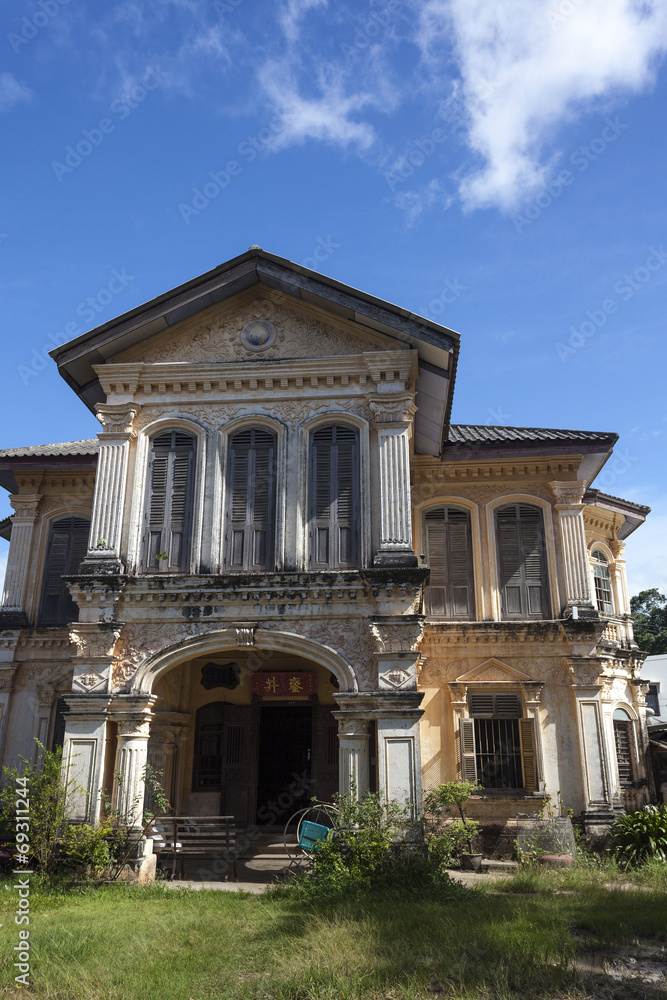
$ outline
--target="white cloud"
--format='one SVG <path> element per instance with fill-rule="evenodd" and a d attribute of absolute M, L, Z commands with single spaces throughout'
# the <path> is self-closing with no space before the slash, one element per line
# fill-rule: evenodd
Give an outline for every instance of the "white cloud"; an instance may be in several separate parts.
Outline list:
<path fill-rule="evenodd" d="M 282 124 L 282 128 L 271 143 L 271 148 L 275 150 L 310 139 L 332 142 L 345 148 L 354 146 L 362 150 L 368 149 L 375 139 L 375 133 L 371 125 L 354 119 L 353 115 L 361 109 L 377 102 L 371 93 L 344 94 L 342 79 L 336 74 L 321 69 L 317 85 L 320 95 L 313 97 L 301 96 L 296 79 L 284 61 L 270 61 L 261 68 L 258 74 L 260 85 L 271 102 L 276 108 Z"/>
<path fill-rule="evenodd" d="M 10 111 L 18 104 L 31 101 L 32 97 L 32 91 L 18 82 L 12 73 L 5 72 L 0 74 L 0 112 L 6 112 Z"/>
<path fill-rule="evenodd" d="M 419 190 L 409 190 L 398 192 L 394 198 L 395 205 L 405 213 L 407 227 L 413 225 L 425 210 L 435 207 L 439 207 L 446 211 L 453 203 L 453 197 L 444 191 L 438 179 L 432 179 L 426 186 Z"/>
<path fill-rule="evenodd" d="M 497 206 L 507 211 L 543 184 L 557 156 L 547 156 L 546 145 L 556 137 L 556 127 L 591 108 L 595 101 L 617 99 L 620 94 L 640 91 L 651 84 L 657 60 L 667 48 L 667 6 L 663 0 L 428 0 L 421 4 L 418 39 L 433 86 L 445 78 L 453 51 L 461 77 L 456 100 L 461 102 L 468 146 L 481 158 L 482 166 L 462 179 L 459 192 L 467 208 Z"/>
<path fill-rule="evenodd" d="M 283 33 L 290 44 L 297 41 L 300 33 L 300 23 L 303 17 L 309 10 L 319 7 L 327 7 L 327 0 L 287 0 L 287 2 L 279 11 L 278 17 Z"/>

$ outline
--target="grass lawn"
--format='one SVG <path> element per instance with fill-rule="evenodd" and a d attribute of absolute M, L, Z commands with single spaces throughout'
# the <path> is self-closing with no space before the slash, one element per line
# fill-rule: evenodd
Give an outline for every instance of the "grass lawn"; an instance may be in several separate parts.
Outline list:
<path fill-rule="evenodd" d="M 410 897 L 404 893 L 313 907 L 285 899 L 223 892 L 113 886 L 67 893 L 46 893 L 35 884 L 31 901 L 31 985 L 28 991 L 14 985 L 13 948 L 18 942 L 18 929 L 13 920 L 18 893 L 0 889 L 0 997 L 25 995 L 56 1000 L 320 1000 L 393 1000 L 397 998 L 518 998 L 581 997 L 665 998 L 665 991 L 646 986 L 623 986 L 618 993 L 608 982 L 582 979 L 572 964 L 576 953 L 631 944 L 636 939 L 667 944 L 667 906 L 664 888 L 606 888 L 599 878 L 556 874 L 490 884 L 488 890 L 462 890 L 442 899 Z"/>

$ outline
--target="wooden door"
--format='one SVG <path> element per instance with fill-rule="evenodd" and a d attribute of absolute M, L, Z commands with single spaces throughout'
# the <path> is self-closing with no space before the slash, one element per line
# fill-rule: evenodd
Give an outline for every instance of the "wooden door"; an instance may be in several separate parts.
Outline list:
<path fill-rule="evenodd" d="M 223 738 L 224 756 L 220 810 L 222 815 L 231 815 L 235 817 L 237 824 L 244 826 L 253 823 L 256 806 L 258 721 L 258 710 L 254 704 L 243 706 L 226 704 Z"/>

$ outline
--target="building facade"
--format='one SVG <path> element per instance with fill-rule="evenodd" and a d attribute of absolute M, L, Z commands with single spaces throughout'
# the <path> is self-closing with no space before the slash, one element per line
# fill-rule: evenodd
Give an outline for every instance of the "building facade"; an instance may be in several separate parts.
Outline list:
<path fill-rule="evenodd" d="M 47 745 L 63 742 L 68 773 L 81 790 L 71 798 L 72 815 L 84 821 L 97 818 L 103 793 L 113 794 L 129 816 L 138 817 L 145 761 L 157 767 L 177 813 L 235 816 L 239 825 L 280 822 L 300 793 L 327 799 L 336 791 L 376 789 L 419 810 L 423 788 L 461 776 L 480 780 L 479 816 L 495 822 L 540 808 L 555 791 L 592 828 L 608 823 L 615 811 L 647 797 L 645 686 L 639 677 L 643 657 L 634 643 L 623 557 L 624 540 L 644 519 L 648 509 L 597 491 L 592 482 L 612 451 L 617 435 L 597 432 L 452 425 L 450 419 L 459 337 L 443 327 L 253 247 L 247 253 L 52 352 L 61 374 L 103 425 L 97 439 L 0 451 L 0 478 L 15 512 L 0 528 L 11 540 L 1 620 L 0 744 L 5 764 L 35 753 L 34 736 Z M 114 792 L 114 770 L 126 775 Z"/>

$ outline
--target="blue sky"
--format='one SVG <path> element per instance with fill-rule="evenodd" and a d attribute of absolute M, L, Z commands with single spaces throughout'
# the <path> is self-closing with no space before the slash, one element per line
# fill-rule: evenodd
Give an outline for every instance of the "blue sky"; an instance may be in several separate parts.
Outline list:
<path fill-rule="evenodd" d="M 661 0 L 384 0 L 351 4 L 329 0 L 107 0 L 4 0 L 0 36 L 0 123 L 3 133 L 0 239 L 3 344 L 2 447 L 92 437 L 99 425 L 59 376 L 45 351 L 257 245 L 443 323 L 463 335 L 453 421 L 617 431 L 621 441 L 597 485 L 613 494 L 651 505 L 653 514 L 626 546 L 631 593 L 653 585 L 667 590 L 667 493 L 664 320 L 667 310 L 667 214 L 665 203 L 667 5 Z M 12 511 L 0 497 L 0 517 Z"/>

